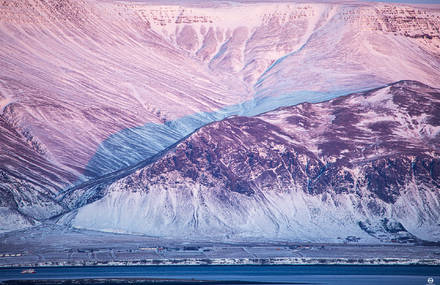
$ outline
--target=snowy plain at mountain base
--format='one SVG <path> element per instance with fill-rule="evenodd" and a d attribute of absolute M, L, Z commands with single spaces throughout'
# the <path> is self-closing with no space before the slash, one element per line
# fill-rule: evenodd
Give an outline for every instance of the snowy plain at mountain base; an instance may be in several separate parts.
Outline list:
<path fill-rule="evenodd" d="M 298 264 L 309 265 L 326 264 L 389 265 L 408 265 L 412 264 L 427 265 L 439 265 L 438 255 L 440 251 L 437 245 L 421 245 L 381 244 L 371 245 L 348 242 L 333 244 L 317 243 L 298 243 L 287 240 L 267 240 L 263 238 L 256 238 L 242 239 L 238 241 L 231 238 L 222 242 L 217 242 L 210 239 L 204 240 L 190 240 L 185 237 L 170 238 L 141 235 L 108 233 L 96 231 L 83 230 L 47 223 L 32 228 L 1 234 L 0 261 L 0 267 L 32 266 L 75 266 L 160 265 L 269 265 L 287 265 Z"/>

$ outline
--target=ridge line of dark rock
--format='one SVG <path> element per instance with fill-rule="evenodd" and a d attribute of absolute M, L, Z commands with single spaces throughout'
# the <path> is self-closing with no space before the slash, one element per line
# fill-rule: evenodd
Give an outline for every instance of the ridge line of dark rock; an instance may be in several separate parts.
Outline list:
<path fill-rule="evenodd" d="M 318 104 L 326 102 L 330 102 L 336 99 L 344 98 L 358 94 L 368 95 L 375 91 L 402 83 L 410 83 L 427 86 L 427 85 L 415 80 L 401 80 L 390 83 L 377 87 L 363 91 L 350 93 L 327 100 L 313 103 L 308 102 L 304 102 L 293 105 L 279 107 L 259 114 L 254 116 L 250 116 L 234 115 L 224 118 L 221 120 L 211 122 L 200 127 L 177 141 L 171 145 L 152 156 L 135 164 L 118 170 L 93 179 L 89 180 L 60 192 L 55 198 L 56 201 L 61 202 L 64 200 L 65 196 L 79 189 L 87 187 L 92 187 L 97 184 L 103 183 L 108 185 L 119 179 L 132 173 L 141 168 L 153 163 L 165 155 L 170 151 L 176 148 L 180 144 L 203 128 L 222 121 L 226 121 L 232 118 L 247 117 L 257 117 L 268 113 L 286 109 L 295 106 L 299 106 L 305 104 Z"/>

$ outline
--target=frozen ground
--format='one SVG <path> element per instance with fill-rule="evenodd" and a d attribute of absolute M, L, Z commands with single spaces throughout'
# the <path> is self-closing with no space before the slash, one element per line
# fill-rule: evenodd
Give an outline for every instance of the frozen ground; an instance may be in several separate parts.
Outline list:
<path fill-rule="evenodd" d="M 377 245 L 358 245 L 354 243 L 342 244 L 302 244 L 283 241 L 268 241 L 260 240 L 215 242 L 205 241 L 175 240 L 143 236 L 115 234 L 71 229 L 54 225 L 45 225 L 25 230 L 7 233 L 0 235 L 0 267 L 21 266 L 57 266 L 80 265 L 162 265 L 217 264 L 415 264 L 440 265 L 440 247 L 432 245 L 419 246 L 387 244 Z"/>

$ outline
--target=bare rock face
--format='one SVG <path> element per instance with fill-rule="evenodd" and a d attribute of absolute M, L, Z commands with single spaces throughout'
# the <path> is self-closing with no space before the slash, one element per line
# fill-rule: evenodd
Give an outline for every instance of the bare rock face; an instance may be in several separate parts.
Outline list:
<path fill-rule="evenodd" d="M 257 236 L 272 238 L 323 241 L 335 241 L 356 235 L 362 242 L 381 241 L 418 242 L 424 240 L 439 241 L 440 193 L 440 155 L 439 151 L 440 121 L 440 91 L 414 81 L 402 81 L 383 88 L 342 97 L 323 103 L 301 105 L 283 108 L 254 117 L 233 117 L 203 127 L 152 163 L 113 183 L 100 192 L 103 198 L 80 209 L 71 221 L 73 226 L 95 229 L 145 233 L 151 235 L 183 235 L 219 238 L 239 238 Z"/>

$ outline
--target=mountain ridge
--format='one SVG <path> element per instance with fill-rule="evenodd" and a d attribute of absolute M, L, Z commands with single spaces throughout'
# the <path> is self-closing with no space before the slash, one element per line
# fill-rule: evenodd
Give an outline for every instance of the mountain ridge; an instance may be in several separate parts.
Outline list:
<path fill-rule="evenodd" d="M 369 103 L 383 105 L 401 97 L 427 100 L 424 105 L 414 106 L 423 110 L 427 105 L 430 109 L 423 114 L 435 121 L 416 120 L 422 124 L 420 131 L 432 125 L 438 129 L 440 121 L 435 110 L 440 107 L 439 91 L 413 81 L 401 81 L 372 91 L 340 97 L 326 102 L 286 107 L 254 117 L 232 117 L 200 129 L 156 161 L 109 185 L 104 191 L 104 197 L 59 220 L 75 227 L 161 236 L 183 235 L 193 238 L 200 236 L 221 239 L 238 239 L 256 236 L 268 239 L 290 239 L 302 241 L 337 242 L 339 238 L 357 237 L 363 242 L 389 242 L 393 240 L 404 242 L 438 241 L 439 233 L 437 222 L 439 216 L 440 158 L 438 143 L 432 148 L 430 144 L 399 133 L 400 129 L 413 124 L 410 120 L 398 120 L 399 126 L 382 125 L 383 130 L 378 132 L 376 124 L 370 127 L 367 133 L 376 133 L 384 139 L 392 129 L 393 138 L 377 143 L 377 139 L 366 136 L 367 130 L 360 131 L 342 121 L 332 123 L 329 127 L 345 126 L 347 134 L 329 138 L 324 130 L 319 134 L 321 127 L 327 124 L 321 119 L 333 113 L 344 116 L 338 109 L 353 106 L 360 109 L 352 112 L 363 115 L 362 107 L 378 116 L 380 122 L 388 122 L 388 117 L 411 113 L 414 120 L 412 106 L 389 107 L 382 110 L 362 105 L 361 96 Z M 351 150 L 346 152 L 340 150 L 340 139 L 357 143 L 344 147 L 362 149 L 362 153 Z M 307 129 L 315 143 L 301 136 L 301 128 Z M 338 228 L 340 232 L 332 232 L 330 228 Z M 399 141 L 399 146 L 392 142 Z"/>

